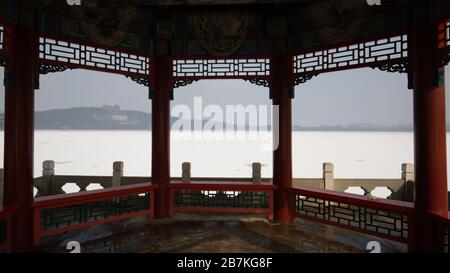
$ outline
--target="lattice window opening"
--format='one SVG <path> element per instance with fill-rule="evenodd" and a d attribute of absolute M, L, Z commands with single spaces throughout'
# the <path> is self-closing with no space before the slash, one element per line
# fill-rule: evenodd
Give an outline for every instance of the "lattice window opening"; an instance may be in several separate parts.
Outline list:
<path fill-rule="evenodd" d="M 269 208 L 269 197 L 267 192 L 261 192 L 219 191 L 187 191 L 181 190 L 175 192 L 175 207 L 201 207 L 224 208 Z"/>
<path fill-rule="evenodd" d="M 323 220 L 341 224 L 356 228 L 365 229 L 365 230 L 401 238 L 407 238 L 407 216 L 403 214 L 390 212 L 362 207 L 355 205 L 312 198 L 297 195 L 295 200 L 296 212 L 299 214 Z"/>
<path fill-rule="evenodd" d="M 173 77 L 195 77 L 202 78 L 225 77 L 235 77 L 266 76 L 270 76 L 270 59 L 198 59 L 194 60 L 173 60 Z"/>
<path fill-rule="evenodd" d="M 397 213 L 388 212 L 380 210 L 370 209 L 367 208 L 365 214 L 365 228 L 370 231 L 373 231 L 379 233 L 389 234 L 393 236 L 403 237 L 407 238 L 407 218 L 405 215 Z"/>
<path fill-rule="evenodd" d="M 323 220 L 329 220 L 343 224 L 358 227 L 360 226 L 358 222 L 353 220 L 355 219 L 354 210 L 359 209 L 355 206 L 348 207 L 342 204 L 320 200 L 316 200 L 312 202 L 305 198 L 302 205 L 303 209 L 306 213 L 306 215 L 316 217 Z M 329 217 L 326 217 L 326 214 L 329 214 Z M 331 210 L 327 209 L 331 208 Z"/>
<path fill-rule="evenodd" d="M 386 61 L 408 57 L 408 43 L 407 34 L 363 43 L 355 44 L 343 47 L 328 49 L 294 56 L 294 73 L 298 74 L 301 73 L 336 69 L 360 65 Z"/>
<path fill-rule="evenodd" d="M 387 199 L 392 195 L 393 191 L 387 187 L 385 186 L 383 187 L 375 187 L 370 193 L 371 196 L 378 198 Z"/>
<path fill-rule="evenodd" d="M 123 52 L 84 45 L 76 43 L 56 40 L 48 38 L 41 37 L 39 47 L 39 56 L 41 60 L 58 62 L 62 64 L 69 64 L 83 66 L 103 70 L 107 70 L 119 73 L 127 73 L 145 75 L 149 75 L 150 72 L 149 57 L 141 56 Z"/>
<path fill-rule="evenodd" d="M 358 186 L 353 186 L 349 187 L 343 192 L 357 195 L 359 195 L 363 196 L 367 194 L 367 193 L 362 187 Z"/>
<path fill-rule="evenodd" d="M 66 183 L 60 188 L 66 193 L 73 193 L 80 192 L 81 188 L 75 183 Z"/>
<path fill-rule="evenodd" d="M 100 183 L 90 183 L 86 188 L 87 191 L 98 190 L 104 189 L 103 185 L 102 187 Z"/>
<path fill-rule="evenodd" d="M 108 218 L 109 217 L 117 216 L 131 213 L 150 209 L 150 194 L 146 193 L 143 197 L 138 195 L 117 198 L 110 200 L 104 200 L 58 208 L 44 209 L 41 212 L 41 229 L 46 230 L 70 226 Z"/>

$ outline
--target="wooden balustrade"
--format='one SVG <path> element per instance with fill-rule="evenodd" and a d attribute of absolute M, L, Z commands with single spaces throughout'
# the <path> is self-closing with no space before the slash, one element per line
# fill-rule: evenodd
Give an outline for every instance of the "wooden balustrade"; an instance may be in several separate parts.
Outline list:
<path fill-rule="evenodd" d="M 105 189 L 100 190 L 35 198 L 33 205 L 35 230 L 34 243 L 39 244 L 41 238 L 68 231 L 139 216 L 153 217 L 154 212 L 154 194 L 155 186 L 150 183 L 139 183 L 144 178 L 131 176 L 128 182 L 124 178 L 121 183 L 130 183 L 126 186 L 111 187 L 111 177 L 99 177 L 61 176 L 55 180 L 61 184 L 70 181 L 104 183 Z M 296 217 L 343 228 L 404 243 L 408 243 L 409 219 L 414 216 L 413 203 L 324 190 L 324 179 L 294 179 L 295 186 L 288 189 L 290 198 L 290 206 Z M 259 182 L 252 182 L 254 178 L 190 178 L 188 183 L 181 178 L 174 178 L 169 186 L 170 196 L 170 215 L 180 212 L 220 212 L 265 214 L 273 221 L 273 193 L 276 188 L 269 179 L 263 179 Z M 386 186 L 394 191 L 401 192 L 402 179 L 387 180 L 347 179 L 335 179 L 334 185 L 341 188 L 357 185 L 365 188 L 373 185 Z M 437 213 L 431 216 L 432 220 L 439 221 L 447 230 L 445 247 L 447 252 L 449 243 L 448 232 L 450 225 L 449 216 Z M 0 211 L 0 221 L 9 224 L 13 210 Z M 8 251 L 7 239 L 2 242 L 0 233 L 0 251 Z M 9 238 L 12 230 L 7 227 L 4 238 Z"/>
<path fill-rule="evenodd" d="M 154 191 L 157 187 L 148 182 L 143 184 L 124 186 L 93 191 L 42 197 L 35 198 L 33 203 L 34 223 L 34 245 L 39 244 L 41 237 L 53 235 L 63 232 L 87 227 L 93 225 L 101 224 L 141 216 L 153 217 L 154 213 Z"/>
<path fill-rule="evenodd" d="M 267 214 L 269 220 L 273 220 L 273 192 L 276 186 L 265 183 L 259 183 L 231 181 L 226 181 L 222 180 L 221 182 L 217 181 L 194 181 L 189 183 L 185 183 L 177 181 L 172 181 L 170 185 L 170 214 L 172 215 L 177 212 L 213 212 L 250 213 Z"/>
<path fill-rule="evenodd" d="M 33 204 L 35 232 L 34 243 L 38 244 L 41 238 L 67 231 L 138 216 L 154 216 L 154 195 L 155 185 L 151 185 L 151 177 L 123 177 L 123 164 L 114 163 L 113 176 L 88 176 L 54 175 L 54 164 L 48 162 L 44 164 L 43 176 L 35 179 L 35 185 L 38 190 L 38 195 Z M 296 216 L 305 219 L 341 227 L 401 242 L 407 242 L 408 234 L 408 218 L 414 213 L 413 204 L 404 202 L 375 198 L 369 194 L 377 187 L 388 187 L 392 192 L 390 199 L 407 200 L 411 193 L 412 167 L 409 163 L 402 166 L 402 179 L 334 179 L 333 165 L 327 162 L 324 166 L 323 178 L 313 179 L 294 179 L 294 187 L 288 189 L 290 193 L 290 205 Z M 255 213 L 268 215 L 269 220 L 273 219 L 274 186 L 271 179 L 261 178 L 254 166 L 252 178 L 223 178 L 191 177 L 185 162 L 182 177 L 173 178 L 169 186 L 171 215 L 180 212 L 210 212 Z M 362 187 L 365 191 L 367 196 L 361 196 L 339 192 L 344 191 L 350 187 Z M 75 183 L 81 191 L 77 193 L 63 194 L 63 186 L 68 183 Z M 91 184 L 99 184 L 105 189 L 92 191 L 86 191 Z M 332 189 L 337 191 L 323 190 Z M 3 245 L 4 250 L 8 247 Z"/>
<path fill-rule="evenodd" d="M 4 209 L 0 207 L 0 253 L 5 252 L 9 252 L 11 249 L 11 245 L 12 231 L 13 233 L 12 226 L 12 218 L 14 214 L 17 210 L 16 208 L 6 208 Z"/>
<path fill-rule="evenodd" d="M 381 199 L 331 191 L 296 186 L 289 189 L 291 194 L 290 203 L 297 217 L 308 220 L 332 225 L 376 236 L 406 243 L 408 236 L 408 219 L 414 212 L 413 203 L 391 200 Z"/>
<path fill-rule="evenodd" d="M 450 253 L 450 211 L 445 211 L 447 212 L 441 211 L 443 212 L 431 212 L 429 216 L 433 220 L 439 223 L 439 227 L 440 225 L 444 231 L 444 238 L 441 239 L 444 241 L 443 245 L 443 249 L 445 253 Z"/>

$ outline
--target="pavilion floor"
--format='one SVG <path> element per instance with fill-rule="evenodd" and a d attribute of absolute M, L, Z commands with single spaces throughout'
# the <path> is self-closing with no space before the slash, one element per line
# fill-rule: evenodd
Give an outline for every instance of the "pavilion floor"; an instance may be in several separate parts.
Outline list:
<path fill-rule="evenodd" d="M 38 252 L 66 252 L 66 244 L 70 241 L 77 241 L 81 243 L 83 253 L 103 253 L 118 252 L 147 253 L 168 252 L 175 253 L 179 252 L 196 253 L 296 253 L 359 252 L 364 252 L 368 241 L 380 241 L 382 252 L 406 252 L 406 245 L 343 229 L 302 220 L 297 220 L 295 224 L 290 225 L 270 224 L 259 215 L 242 215 L 178 214 L 170 219 L 156 220 L 149 220 L 140 218 L 109 224 L 95 226 L 82 230 L 68 232 L 60 235 L 42 239 L 41 245 L 34 250 Z"/>

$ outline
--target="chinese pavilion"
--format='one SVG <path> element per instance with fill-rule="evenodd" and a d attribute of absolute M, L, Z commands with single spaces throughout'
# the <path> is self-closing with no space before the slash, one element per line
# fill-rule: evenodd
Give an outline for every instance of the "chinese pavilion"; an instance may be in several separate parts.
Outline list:
<path fill-rule="evenodd" d="M 41 237 L 72 229 L 143 215 L 159 218 L 167 217 L 178 211 L 249 211 L 267 213 L 272 221 L 290 223 L 296 216 L 406 243 L 410 252 L 443 252 L 446 244 L 444 237 L 450 225 L 448 212 L 444 67 L 450 60 L 450 0 L 395 0 L 385 1 L 347 0 L 144 0 L 81 0 L 79 5 L 69 5 L 76 1 L 50 0 L 0 0 L 0 64 L 4 66 L 5 104 L 4 201 L 0 214 L 2 234 L 0 240 L 1 250 L 17 252 L 31 251 Z M 310 80 L 320 80 L 320 74 L 363 67 L 369 67 L 389 72 L 408 73 L 408 86 L 414 94 L 415 203 L 386 200 L 373 200 L 341 193 L 296 187 L 292 184 L 291 105 L 295 86 Z M 107 189 L 88 193 L 33 198 L 34 93 L 39 87 L 40 75 L 60 72 L 69 69 L 84 69 L 119 74 L 148 87 L 152 105 L 152 182 Z M 181 183 L 170 180 L 170 103 L 174 89 L 202 79 L 240 79 L 269 88 L 273 104 L 279 105 L 279 147 L 273 152 L 274 168 L 272 184 L 236 183 Z M 262 207 L 245 204 L 241 207 L 201 207 L 179 206 L 179 198 L 184 192 L 201 190 L 234 191 L 251 193 L 260 192 L 268 204 Z M 111 204 L 105 201 L 122 199 L 126 202 L 130 196 L 146 196 L 143 206 L 133 202 L 133 210 L 116 210 L 99 218 L 86 216 L 84 220 L 62 226 L 48 224 L 49 215 L 61 208 L 71 208 L 79 204 Z M 351 211 L 351 218 L 341 218 L 335 211 L 338 206 Z M 308 211 L 307 202 L 314 205 Z"/>

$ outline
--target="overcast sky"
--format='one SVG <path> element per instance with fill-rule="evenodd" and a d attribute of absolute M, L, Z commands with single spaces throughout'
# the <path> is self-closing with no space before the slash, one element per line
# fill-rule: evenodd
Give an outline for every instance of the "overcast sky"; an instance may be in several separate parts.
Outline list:
<path fill-rule="evenodd" d="M 310 126 L 325 125 L 346 125 L 354 123 L 369 123 L 381 125 L 412 124 L 412 91 L 407 89 L 407 82 L 406 75 L 389 73 L 366 68 L 362 69 L 323 74 L 296 88 L 296 96 L 293 102 L 294 115 L 293 120 L 294 125 Z M 40 111 L 44 110 L 84 106 L 100 107 L 106 104 L 111 105 L 118 104 L 123 110 L 136 110 L 150 112 L 151 106 L 146 88 L 122 76 L 90 71 L 75 70 L 41 76 L 40 90 L 36 90 L 36 110 Z M 241 80 L 205 80 L 193 84 L 187 87 L 176 89 L 175 98 L 171 105 L 182 104 L 192 105 L 194 97 L 202 97 L 204 104 L 217 104 L 223 106 L 227 104 L 241 104 L 245 105 L 254 104 L 270 104 L 268 88 L 258 87 Z M 4 101 L 4 88 L 1 87 L 0 104 L 2 112 Z M 447 72 L 446 77 L 448 87 L 450 82 L 450 76 Z M 447 105 L 450 105 L 450 95 L 447 95 Z M 3 78 L 3 70 L 1 70 L 1 79 Z M 450 121 L 448 113 L 446 119 Z"/>

